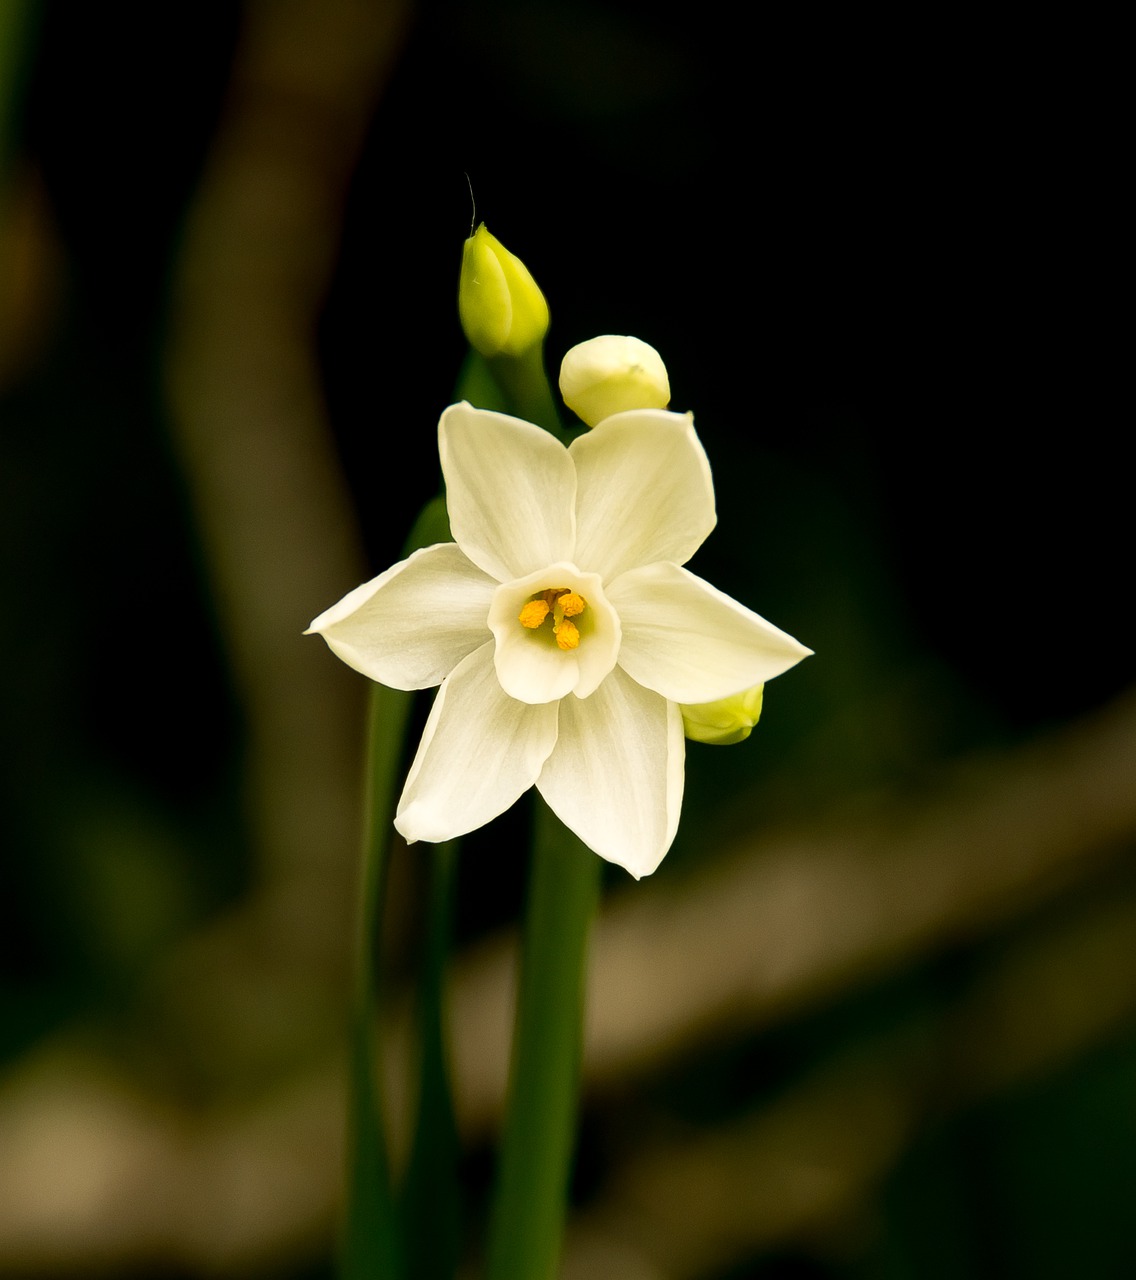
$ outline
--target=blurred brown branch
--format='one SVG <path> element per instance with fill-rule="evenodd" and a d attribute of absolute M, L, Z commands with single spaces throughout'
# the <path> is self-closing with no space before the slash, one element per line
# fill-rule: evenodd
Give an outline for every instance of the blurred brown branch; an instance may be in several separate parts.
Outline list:
<path fill-rule="evenodd" d="M 58 309 L 62 275 L 62 255 L 39 176 L 27 167 L 21 167 L 6 184 L 0 175 L 0 393 L 17 384 L 40 357 Z"/>
<path fill-rule="evenodd" d="M 172 287 L 167 375 L 171 423 L 249 738 L 246 802 L 257 867 L 255 891 L 243 907 L 169 956 L 140 1015 L 150 1032 L 133 1061 L 141 1076 L 176 1082 L 159 1098 L 93 1037 L 65 1037 L 22 1064 L 5 1084 L 0 1164 L 0 1265 L 18 1269 L 91 1268 L 159 1256 L 209 1268 L 295 1242 L 326 1224 L 338 1189 L 340 1091 L 333 1067 L 278 1089 L 265 1082 L 297 1060 L 326 1059 L 342 1028 L 357 853 L 362 693 L 356 680 L 300 634 L 312 614 L 365 571 L 325 416 L 314 354 L 314 332 L 335 254 L 346 189 L 376 99 L 400 47 L 410 10 L 407 0 L 249 0 L 222 121 L 190 216 Z M 11 287 L 0 301 L 0 355 L 15 361 L 32 332 L 28 274 L 39 261 L 28 199 L 0 204 L 0 279 Z M 208 1115 L 186 1112 L 178 1094 L 188 1083 L 213 1099 Z M 231 1111 L 222 1099 L 228 1091 L 241 1098 Z"/>
<path fill-rule="evenodd" d="M 201 1068 L 224 1077 L 243 1064 L 225 1058 L 249 1022 L 274 1027 L 276 1060 L 307 1053 L 306 1031 L 338 1024 L 345 999 L 357 863 L 362 693 L 356 680 L 301 634 L 313 613 L 366 574 L 323 403 L 313 337 L 337 248 L 346 189 L 377 97 L 400 47 L 410 8 L 404 0 L 251 0 L 246 16 L 224 116 L 190 216 L 172 292 L 167 382 L 175 436 L 247 729 L 246 802 L 258 873 L 253 901 L 169 965 L 166 1000 L 182 1002 L 185 1021 L 226 1006 L 228 1033 L 210 1042 L 203 1030 L 194 1038 L 218 1058 Z"/>
<path fill-rule="evenodd" d="M 834 815 L 820 828 L 769 834 L 730 850 L 695 878 L 657 880 L 614 901 L 596 930 L 592 951 L 586 1053 L 589 1079 L 597 1085 L 644 1071 L 701 1043 L 761 1026 L 945 942 L 984 930 L 1086 875 L 1136 832 L 1136 695 L 1130 694 L 1096 718 L 999 760 L 977 759 L 944 775 L 935 793 L 919 801 L 883 799 L 851 816 Z M 504 1072 L 509 1018 L 508 991 L 491 972 L 506 965 L 503 955 L 489 955 L 469 966 L 457 989 L 455 1043 L 466 1125 L 475 1129 L 495 1107 Z"/>
<path fill-rule="evenodd" d="M 759 838 L 680 884 L 659 878 L 612 903 L 599 922 L 593 955 L 587 1071 L 591 1091 L 611 1089 L 708 1041 L 744 1034 L 945 943 L 990 932 L 1106 866 L 1136 834 L 1136 788 L 1131 786 L 1136 738 L 1136 694 L 1129 694 L 1097 717 L 1015 753 L 962 766 L 920 804 L 880 805 L 873 816 Z M 928 1106 L 956 1107 L 1092 1046 L 1136 1013 L 1136 984 L 1127 961 L 1136 904 L 1123 900 L 1091 909 L 1009 952 L 944 1019 L 933 1044 L 903 1029 L 850 1062 L 837 1061 L 738 1130 L 642 1153 L 613 1175 L 611 1196 L 581 1226 L 573 1247 L 599 1277 L 613 1240 L 627 1263 L 619 1275 L 693 1275 L 707 1258 L 809 1230 L 869 1190 L 902 1150 Z M 319 1247 L 339 1193 L 341 1100 L 338 1051 L 251 1105 L 235 1100 L 192 1114 L 150 1097 L 93 1048 L 46 1048 L 0 1090 L 0 1186 L 22 1189 L 0 1199 L 0 1267 L 8 1272 L 77 1269 L 92 1256 L 136 1259 L 158 1253 L 210 1272 L 238 1272 L 258 1260 Z M 512 942 L 504 938 L 458 963 L 453 980 L 453 1048 L 459 1111 L 467 1136 L 493 1124 L 503 1094 L 510 1001 Z M 671 1212 L 666 1232 L 656 1223 L 694 1169 L 703 1186 L 733 1185 L 708 1215 Z M 388 1030 L 395 1057 L 405 1056 L 405 1020 Z M 64 1166 L 47 1153 L 75 1149 L 86 1157 Z M 225 1225 L 202 1234 L 201 1222 Z"/>
<path fill-rule="evenodd" d="M 1136 968 L 1132 964 L 1132 940 L 1136 935 L 1136 896 L 1093 907 L 1008 950 L 996 966 L 984 972 L 964 997 L 939 1014 L 935 1027 L 902 1028 L 841 1055 L 765 1109 L 724 1130 L 639 1150 L 618 1172 L 600 1203 L 574 1223 L 563 1280 L 665 1277 L 669 1280 L 692 1280 L 766 1248 L 801 1239 L 838 1237 L 851 1221 L 863 1221 L 865 1201 L 927 1124 L 1033 1076 L 1045 1073 L 1117 1032 L 1136 1012 Z"/>

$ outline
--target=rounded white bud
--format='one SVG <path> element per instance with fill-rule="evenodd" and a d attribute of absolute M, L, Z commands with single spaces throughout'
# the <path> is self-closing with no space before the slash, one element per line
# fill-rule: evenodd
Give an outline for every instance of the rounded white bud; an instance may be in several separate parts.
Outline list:
<path fill-rule="evenodd" d="M 561 367 L 559 385 L 564 402 L 591 428 L 610 415 L 627 410 L 665 408 L 670 400 L 669 380 L 665 366 L 657 351 L 645 342 L 630 336 L 604 335 L 579 344 L 566 353 Z"/>

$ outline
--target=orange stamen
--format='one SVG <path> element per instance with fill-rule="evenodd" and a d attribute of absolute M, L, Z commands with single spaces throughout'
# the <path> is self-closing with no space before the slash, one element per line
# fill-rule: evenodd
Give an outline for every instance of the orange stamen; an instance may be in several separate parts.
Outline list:
<path fill-rule="evenodd" d="M 578 628 L 571 621 L 565 620 L 553 628 L 558 646 L 562 651 L 570 651 L 579 647 L 580 639 Z"/>
<path fill-rule="evenodd" d="M 529 629 L 536 629 L 540 627 L 550 612 L 550 605 L 543 598 L 527 602 L 523 607 L 519 615 L 519 620 L 523 626 Z"/>

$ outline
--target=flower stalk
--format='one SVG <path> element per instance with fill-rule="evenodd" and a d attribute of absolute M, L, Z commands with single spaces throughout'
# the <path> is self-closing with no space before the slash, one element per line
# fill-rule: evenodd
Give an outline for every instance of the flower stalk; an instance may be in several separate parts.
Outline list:
<path fill-rule="evenodd" d="M 523 937 L 509 1093 L 489 1242 L 487 1280 L 554 1280 L 560 1253 L 576 1130 L 588 938 L 599 895 L 602 862 L 560 822 L 542 801 L 537 801 L 534 844 Z"/>

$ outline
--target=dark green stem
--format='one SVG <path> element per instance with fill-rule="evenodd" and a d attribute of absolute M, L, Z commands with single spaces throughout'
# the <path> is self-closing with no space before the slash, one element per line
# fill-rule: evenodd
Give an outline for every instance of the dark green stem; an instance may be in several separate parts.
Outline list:
<path fill-rule="evenodd" d="M 564 443 L 570 438 L 562 427 L 554 398 L 544 369 L 542 344 L 538 344 L 520 357 L 497 356 L 488 360 L 487 365 L 504 394 L 509 412 L 549 431 Z"/>
<path fill-rule="evenodd" d="M 351 1036 L 348 1133 L 349 1152 L 347 1217 L 340 1272 L 344 1280 L 400 1280 L 404 1271 L 376 1073 L 376 1042 L 377 949 L 387 871 L 396 784 L 412 694 L 373 685 L 369 712 L 362 890 L 359 917 L 356 993 Z"/>
<path fill-rule="evenodd" d="M 561 824 L 538 799 L 532 867 L 524 929 L 510 1087 L 489 1243 L 488 1280 L 553 1280 L 558 1266 L 576 1130 L 588 936 L 599 893 L 602 861 Z"/>

